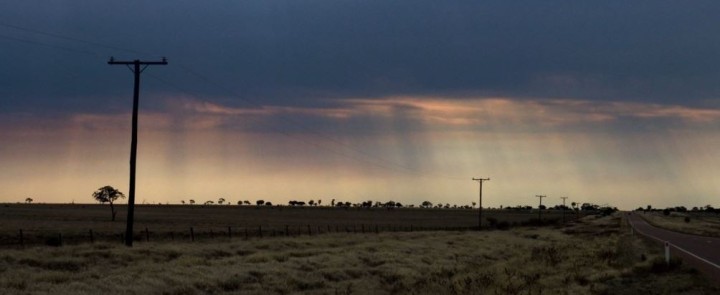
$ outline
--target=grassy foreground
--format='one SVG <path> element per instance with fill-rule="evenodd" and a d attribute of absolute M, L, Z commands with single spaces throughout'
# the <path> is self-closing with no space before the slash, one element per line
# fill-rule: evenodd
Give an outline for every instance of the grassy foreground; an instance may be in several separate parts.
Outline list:
<path fill-rule="evenodd" d="M 272 293 L 285 294 L 622 294 L 716 294 L 720 291 L 695 272 L 675 262 L 672 267 L 666 267 L 659 256 L 659 246 L 625 234 L 618 216 L 586 220 L 564 230 L 547 228 L 540 229 L 518 228 L 506 231 L 462 232 L 426 232 L 363 234 L 331 234 L 318 236 L 207 243 L 145 243 L 129 249 L 120 245 L 100 243 L 56 248 L 43 247 L 3 251 L 0 255 L 0 294 L 221 294 L 225 293 L 260 294 Z"/>

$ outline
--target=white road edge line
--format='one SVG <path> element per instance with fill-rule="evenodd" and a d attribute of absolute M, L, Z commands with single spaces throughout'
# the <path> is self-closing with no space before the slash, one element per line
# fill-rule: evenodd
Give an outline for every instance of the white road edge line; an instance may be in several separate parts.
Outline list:
<path fill-rule="evenodd" d="M 716 264 L 701 257 L 693 253 L 667 241 L 656 237 L 641 231 L 636 228 L 634 224 L 630 218 L 628 218 L 628 222 L 630 223 L 634 230 L 648 237 L 650 237 L 659 241 L 668 243 L 671 246 L 686 253 L 687 254 L 712 266 L 718 269 L 720 269 L 720 265 Z"/>

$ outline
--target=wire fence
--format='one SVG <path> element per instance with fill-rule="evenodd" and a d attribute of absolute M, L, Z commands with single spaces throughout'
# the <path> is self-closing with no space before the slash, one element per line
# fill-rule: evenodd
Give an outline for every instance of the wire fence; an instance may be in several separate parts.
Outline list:
<path fill-rule="evenodd" d="M 477 230 L 477 227 L 422 227 L 411 225 L 350 224 L 327 224 L 325 225 L 287 225 L 283 227 L 243 226 L 211 227 L 190 227 L 185 230 L 166 230 L 154 231 L 148 227 L 143 228 L 133 233 L 133 240 L 137 242 L 197 242 L 246 239 L 259 239 L 279 237 L 315 236 L 331 234 L 378 234 L 388 232 L 445 231 L 458 231 Z M 99 242 L 124 243 L 125 239 L 125 232 L 96 231 L 91 229 L 74 231 L 35 230 L 26 230 L 20 229 L 14 232 L 0 232 L 0 247 L 7 248 L 22 248 L 32 246 L 52 246 L 57 247 L 67 245 L 74 245 Z"/>

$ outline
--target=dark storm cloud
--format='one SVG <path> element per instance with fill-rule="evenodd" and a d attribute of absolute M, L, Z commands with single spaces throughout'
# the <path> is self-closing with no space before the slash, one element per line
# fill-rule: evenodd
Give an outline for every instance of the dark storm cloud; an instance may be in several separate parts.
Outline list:
<path fill-rule="evenodd" d="M 397 95 L 543 97 L 638 101 L 675 104 L 702 105 L 720 94 L 719 80 L 720 24 L 720 3 L 713 1 L 458 1 L 327 1 L 130 1 L 103 3 L 92 1 L 25 1 L 0 5 L 0 18 L 5 23 L 141 52 L 112 49 L 0 26 L 0 43 L 3 47 L 0 93 L 2 110 L 110 111 L 124 107 L 128 103 L 117 98 L 130 95 L 132 76 L 127 70 L 105 64 L 108 55 L 129 59 L 169 57 L 169 67 L 155 67 L 146 72 L 163 80 L 143 77 L 143 93 L 189 92 L 201 98 L 235 106 L 249 106 L 237 97 L 243 97 L 261 104 L 322 105 L 312 98 L 377 97 Z M 41 43 L 19 42 L 7 36 Z M 145 106 L 155 107 L 151 100 Z"/>

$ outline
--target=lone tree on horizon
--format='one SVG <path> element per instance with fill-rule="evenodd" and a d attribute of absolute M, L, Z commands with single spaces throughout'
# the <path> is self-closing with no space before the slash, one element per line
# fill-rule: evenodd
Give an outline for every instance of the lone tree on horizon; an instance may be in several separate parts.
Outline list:
<path fill-rule="evenodd" d="M 116 213 L 117 213 L 113 206 L 113 202 L 119 198 L 125 198 L 124 194 L 111 186 L 104 186 L 99 189 L 92 194 L 94 199 L 101 203 L 109 203 L 110 205 L 112 216 L 112 221 L 115 221 Z"/>
<path fill-rule="evenodd" d="M 28 198 L 25 199 L 25 201 L 28 205 L 29 204 L 33 202 L 33 199 L 28 197 Z"/>

